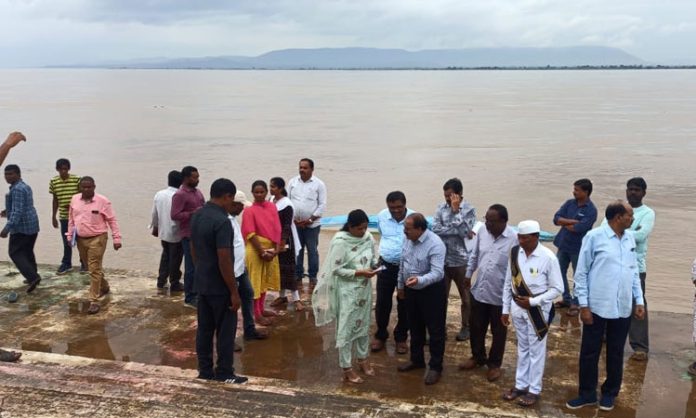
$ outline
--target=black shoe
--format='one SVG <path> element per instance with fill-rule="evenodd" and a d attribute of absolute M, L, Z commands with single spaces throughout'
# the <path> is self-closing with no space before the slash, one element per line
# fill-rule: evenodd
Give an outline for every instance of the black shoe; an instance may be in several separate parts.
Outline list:
<path fill-rule="evenodd" d="M 179 292 L 184 291 L 184 286 L 179 282 L 175 282 L 170 284 L 170 292 Z"/>
<path fill-rule="evenodd" d="M 268 338 L 268 335 L 257 332 L 255 332 L 251 334 L 246 334 L 244 335 L 244 339 L 245 341 L 258 340 L 264 340 Z"/>
<path fill-rule="evenodd" d="M 433 385 L 439 382 L 442 373 L 431 369 L 426 374 L 424 380 L 425 385 Z"/>
<path fill-rule="evenodd" d="M 26 293 L 30 293 L 33 292 L 41 281 L 41 278 L 39 277 L 30 283 L 26 291 Z"/>
<path fill-rule="evenodd" d="M 237 385 L 245 384 L 248 382 L 248 378 L 243 376 L 235 375 L 233 375 L 233 376 L 225 380 L 224 379 L 224 383 L 229 384 L 239 384 Z"/>
<path fill-rule="evenodd" d="M 411 362 L 404 365 L 398 366 L 397 368 L 398 372 L 406 372 L 419 369 L 424 369 L 425 365 L 424 364 L 420 365 Z"/>

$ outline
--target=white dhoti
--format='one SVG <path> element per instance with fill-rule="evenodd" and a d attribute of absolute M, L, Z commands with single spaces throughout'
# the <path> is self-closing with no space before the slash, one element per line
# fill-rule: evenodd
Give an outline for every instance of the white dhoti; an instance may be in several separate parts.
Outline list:
<path fill-rule="evenodd" d="M 540 341 L 537 336 L 535 329 L 526 311 L 513 304 L 511 311 L 511 319 L 516 332 L 518 349 L 518 356 L 516 372 L 516 378 L 515 389 L 527 390 L 531 393 L 537 395 L 541 393 L 546 354 L 546 346 L 548 334 Z M 547 319 L 550 309 L 550 304 L 543 309 L 544 315 Z"/>

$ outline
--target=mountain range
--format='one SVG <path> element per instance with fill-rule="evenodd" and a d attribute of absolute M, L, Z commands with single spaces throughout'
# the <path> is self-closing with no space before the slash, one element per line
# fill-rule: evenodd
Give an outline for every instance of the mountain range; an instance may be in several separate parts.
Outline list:
<path fill-rule="evenodd" d="M 555 48 L 486 48 L 446 49 L 411 51 L 401 49 L 351 48 L 286 49 L 273 51 L 257 56 L 224 56 L 168 59 L 160 58 L 103 64 L 77 65 L 73 67 L 135 68 L 170 69 L 423 69 L 456 68 L 504 68 L 555 67 L 608 66 L 633 66 L 648 65 L 649 63 L 620 49 L 600 46 L 576 46 Z"/>

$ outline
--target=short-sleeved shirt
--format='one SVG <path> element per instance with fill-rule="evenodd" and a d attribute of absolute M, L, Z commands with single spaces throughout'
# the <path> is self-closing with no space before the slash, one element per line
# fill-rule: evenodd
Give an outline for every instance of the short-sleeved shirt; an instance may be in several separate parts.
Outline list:
<path fill-rule="evenodd" d="M 199 294 L 206 295 L 229 295 L 229 291 L 220 271 L 217 250 L 225 248 L 232 250 L 234 234 L 232 226 L 224 209 L 216 204 L 208 202 L 200 209 L 193 214 L 191 221 L 191 240 L 194 248 L 196 268 L 195 270 L 194 291 Z"/>
<path fill-rule="evenodd" d="M 49 193 L 55 196 L 58 202 L 59 215 L 59 219 L 63 220 L 67 220 L 69 215 L 68 210 L 72 197 L 79 192 L 79 185 L 80 177 L 76 175 L 70 174 L 67 180 L 63 180 L 60 176 L 56 176 L 51 179 L 49 183 Z"/>

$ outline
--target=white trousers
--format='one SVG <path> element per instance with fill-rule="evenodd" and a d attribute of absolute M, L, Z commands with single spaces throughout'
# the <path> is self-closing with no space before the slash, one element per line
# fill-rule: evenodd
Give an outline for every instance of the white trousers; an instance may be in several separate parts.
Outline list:
<path fill-rule="evenodd" d="M 541 393 L 543 376 L 545 364 L 547 335 L 540 342 L 535 332 L 533 324 L 526 313 L 521 310 L 512 314 L 512 323 L 515 327 L 518 347 L 518 358 L 517 363 L 515 388 L 523 390 L 527 389 L 531 393 L 537 395 Z"/>

